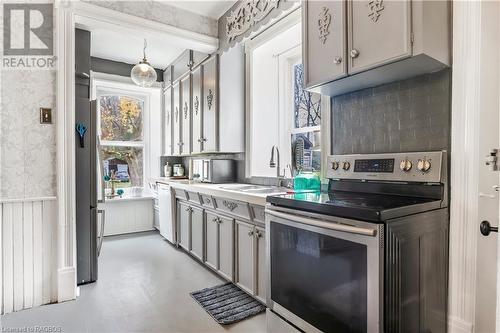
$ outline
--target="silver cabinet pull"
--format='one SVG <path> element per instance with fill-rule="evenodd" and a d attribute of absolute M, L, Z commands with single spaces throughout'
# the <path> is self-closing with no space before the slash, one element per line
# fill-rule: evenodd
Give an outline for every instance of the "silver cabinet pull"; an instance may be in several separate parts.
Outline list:
<path fill-rule="evenodd" d="M 352 49 L 350 52 L 351 59 L 352 58 L 357 58 L 359 55 L 359 51 L 355 49 Z"/>
<path fill-rule="evenodd" d="M 331 222 L 326 222 L 312 218 L 306 218 L 294 215 L 288 214 L 283 213 L 272 210 L 267 210 L 266 208 L 266 213 L 276 217 L 300 223 L 327 229 L 344 232 L 363 235 L 368 236 L 375 237 L 377 233 L 377 230 L 367 228 L 359 227 Z"/>
<path fill-rule="evenodd" d="M 253 231 L 249 231 L 248 233 L 248 237 L 249 235 L 250 237 L 254 235 L 254 232 Z"/>
<path fill-rule="evenodd" d="M 336 64 L 340 64 L 342 61 L 342 57 L 338 57 L 338 56 L 334 58 L 334 63 Z"/>

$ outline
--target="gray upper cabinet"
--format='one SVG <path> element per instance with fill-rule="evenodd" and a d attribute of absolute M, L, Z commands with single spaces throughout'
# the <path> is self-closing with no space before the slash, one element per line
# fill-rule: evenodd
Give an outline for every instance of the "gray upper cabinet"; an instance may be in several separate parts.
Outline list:
<path fill-rule="evenodd" d="M 164 90 L 164 155 L 173 155 L 172 145 L 173 141 L 173 130 L 172 132 L 173 118 L 172 106 L 173 104 L 172 99 L 173 95 L 171 85 Z"/>
<path fill-rule="evenodd" d="M 181 80 L 181 91 L 182 89 L 181 98 L 181 119 L 182 145 L 181 154 L 187 155 L 191 153 L 191 75 L 189 74 Z"/>
<path fill-rule="evenodd" d="M 203 103 L 202 98 L 202 67 L 199 67 L 192 71 L 192 138 L 192 153 L 201 153 L 202 124 L 202 107 Z"/>
<path fill-rule="evenodd" d="M 203 122 L 203 127 L 202 131 L 203 135 L 201 139 L 203 152 L 212 152 L 218 150 L 218 100 L 219 96 L 218 85 L 218 56 L 214 55 L 207 61 L 203 65 Z"/>
<path fill-rule="evenodd" d="M 326 82 L 341 78 L 347 76 L 346 39 L 346 3 L 342 1 L 307 1 L 303 2 L 302 13 L 304 22 L 313 22 L 316 24 L 303 24 L 303 49 L 305 73 L 305 83 L 306 87 L 311 87 Z"/>
<path fill-rule="evenodd" d="M 182 141 L 181 130 L 181 91 L 180 86 L 178 82 L 173 85 L 173 105 L 172 109 L 173 115 L 172 129 L 173 135 L 173 154 L 178 156 L 181 152 Z"/>
<path fill-rule="evenodd" d="M 411 57 L 411 4 L 410 0 L 399 0 L 397 1 L 348 1 L 348 32 L 349 73 L 352 74 L 406 58 Z"/>
<path fill-rule="evenodd" d="M 192 69 L 194 69 L 201 65 L 210 55 L 206 53 L 196 51 L 192 51 L 192 59 L 191 61 Z"/>
<path fill-rule="evenodd" d="M 442 0 L 428 1 L 397 0 L 393 1 L 366 0 L 319 1 L 303 1 L 303 60 L 305 72 L 305 82 L 308 90 L 330 96 L 334 96 L 361 89 L 437 71 L 448 67 L 451 63 L 451 1 Z"/>
<path fill-rule="evenodd" d="M 172 81 L 174 82 L 178 80 L 191 70 L 191 51 L 189 50 L 185 50 L 172 64 Z"/>

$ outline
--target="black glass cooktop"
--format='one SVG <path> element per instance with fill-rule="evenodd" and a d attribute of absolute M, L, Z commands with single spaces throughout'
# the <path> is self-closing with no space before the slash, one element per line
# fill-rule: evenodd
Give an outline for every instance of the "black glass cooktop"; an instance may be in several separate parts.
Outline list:
<path fill-rule="evenodd" d="M 309 192 L 280 195 L 267 197 L 267 202 L 278 206 L 315 212 L 329 215 L 355 219 L 381 222 L 389 218 L 393 218 L 407 215 L 427 210 L 439 208 L 441 204 L 439 200 L 425 198 L 394 195 L 365 193 L 340 191 L 328 192 Z"/>

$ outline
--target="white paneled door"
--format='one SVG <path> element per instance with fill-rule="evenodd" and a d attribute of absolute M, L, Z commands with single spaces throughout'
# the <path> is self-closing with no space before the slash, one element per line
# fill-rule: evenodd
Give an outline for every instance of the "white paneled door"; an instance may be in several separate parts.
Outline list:
<path fill-rule="evenodd" d="M 1 241 L 0 254 L 0 285 L 4 285 L 0 290 L 0 313 L 4 314 L 56 301 L 56 291 L 53 273 L 57 271 L 57 262 L 56 243 L 55 239 L 57 222 L 57 208 L 55 198 L 40 198 L 38 199 L 16 200 L 0 202 L 0 237 Z"/>

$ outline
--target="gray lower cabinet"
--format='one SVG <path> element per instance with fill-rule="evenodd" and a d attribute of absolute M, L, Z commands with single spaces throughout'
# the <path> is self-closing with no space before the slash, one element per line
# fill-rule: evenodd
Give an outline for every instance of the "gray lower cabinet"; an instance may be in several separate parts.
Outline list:
<path fill-rule="evenodd" d="M 255 226 L 256 240 L 256 271 L 256 295 L 261 301 L 265 302 L 266 300 L 267 271 L 266 266 L 266 242 L 265 229 L 260 227 Z"/>
<path fill-rule="evenodd" d="M 230 218 L 224 217 L 208 211 L 206 213 L 206 229 L 205 238 L 206 250 L 205 263 L 212 268 L 218 271 L 218 273 L 227 279 L 233 281 L 233 246 L 234 242 L 233 231 L 234 220 Z"/>
<path fill-rule="evenodd" d="M 206 247 L 205 264 L 214 269 L 218 271 L 219 265 L 219 227 L 217 221 L 217 215 L 212 213 L 206 212 L 206 218 L 205 241 Z"/>
<path fill-rule="evenodd" d="M 178 232 L 179 246 L 187 251 L 191 251 L 190 242 L 190 237 L 191 233 L 190 226 L 190 206 L 181 202 L 178 202 L 177 205 Z"/>
<path fill-rule="evenodd" d="M 196 257 L 200 260 L 203 260 L 204 256 L 203 257 L 204 251 L 204 222 L 203 209 L 191 206 L 190 212 L 191 216 L 191 249 L 190 251 L 192 255 Z"/>
<path fill-rule="evenodd" d="M 255 279 L 254 274 L 255 267 L 254 262 L 254 245 L 255 241 L 254 232 L 254 226 L 248 223 L 237 220 L 235 221 L 236 233 L 235 231 L 236 239 L 235 254 L 236 258 L 235 283 L 250 294 L 254 294 L 255 289 L 254 286 Z"/>
<path fill-rule="evenodd" d="M 264 302 L 266 301 L 266 256 L 265 229 L 242 221 L 236 220 L 235 222 L 236 230 L 235 234 L 237 238 L 236 240 L 235 253 L 236 253 L 235 280 L 236 284 L 246 291 Z"/>

